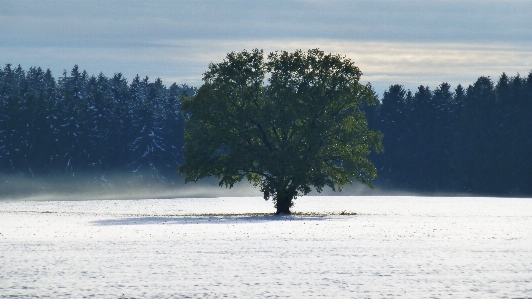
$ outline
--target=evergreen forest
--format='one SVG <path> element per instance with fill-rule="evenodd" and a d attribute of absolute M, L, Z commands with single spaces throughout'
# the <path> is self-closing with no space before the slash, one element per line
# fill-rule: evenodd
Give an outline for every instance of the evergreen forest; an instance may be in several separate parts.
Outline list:
<path fill-rule="evenodd" d="M 159 78 L 151 83 L 148 77 L 142 78 L 137 76 L 129 83 L 120 72 L 109 78 L 101 74 L 97 76 L 90 76 L 76 66 L 69 73 L 65 72 L 56 80 L 49 70 L 44 71 L 40 68 L 31 68 L 26 71 L 19 66 L 14 68 L 8 64 L 0 72 L 0 172 L 26 175 L 73 174 L 88 171 L 95 172 L 115 170 L 136 172 L 154 168 L 163 173 L 175 173 L 176 169 L 182 162 L 181 153 L 184 128 L 184 120 L 179 111 L 180 96 L 193 96 L 194 88 L 184 85 L 173 84 L 169 87 L 164 86 Z"/>
<path fill-rule="evenodd" d="M 195 89 L 185 84 L 165 86 L 159 77 L 150 83 L 149 78 L 136 76 L 129 82 L 120 72 L 108 77 L 101 73 L 97 76 L 90 75 L 76 67 L 55 79 L 50 70 L 32 67 L 27 70 L 8 64 L 0 71 L 0 175 L 13 175 L 29 177 L 83 173 L 104 173 L 114 171 L 129 173 L 150 170 L 163 174 L 177 176 L 176 168 L 183 163 L 182 154 L 185 120 L 180 111 L 180 98 L 194 95 Z M 488 77 L 479 77 L 477 81 L 466 87 L 459 85 L 454 88 L 445 82 L 434 88 L 421 86 L 413 92 L 400 85 L 391 85 L 381 97 L 375 96 L 375 105 L 364 107 L 370 128 L 384 133 L 384 153 L 374 154 L 370 157 L 377 168 L 378 177 L 374 185 L 380 188 L 430 194 L 437 193 L 504 196 L 532 196 L 532 71 L 527 77 L 502 75 L 495 81 Z"/>

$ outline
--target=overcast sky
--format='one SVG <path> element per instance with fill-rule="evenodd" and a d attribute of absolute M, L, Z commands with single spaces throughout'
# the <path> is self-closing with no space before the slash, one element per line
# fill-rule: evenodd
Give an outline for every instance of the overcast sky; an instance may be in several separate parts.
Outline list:
<path fill-rule="evenodd" d="M 210 62 L 220 62 L 228 52 L 257 48 L 267 51 L 319 48 L 325 51 L 347 55 L 362 69 L 364 82 L 371 82 L 380 95 L 390 84 L 402 84 L 411 90 L 422 84 L 434 88 L 444 81 L 453 84 L 472 84 L 480 75 L 491 76 L 495 81 L 503 71 L 512 76 L 519 73 L 525 77 L 532 69 L 532 1 L 470 1 L 466 0 L 456 1 L 316 1 L 306 0 L 290 1 L 260 0 L 221 1 L 21 1 L 0 0 L 0 64 L 19 64 L 25 69 L 34 66 L 51 69 L 56 78 L 77 64 L 91 74 L 103 73 L 108 76 L 120 71 L 130 80 L 137 74 L 154 79 L 159 76 L 168 85 L 174 82 L 198 86 Z"/>

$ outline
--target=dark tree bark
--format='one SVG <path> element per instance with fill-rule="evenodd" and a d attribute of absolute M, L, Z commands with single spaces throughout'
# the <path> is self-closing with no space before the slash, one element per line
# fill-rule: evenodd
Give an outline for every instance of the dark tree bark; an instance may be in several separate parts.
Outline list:
<path fill-rule="evenodd" d="M 286 188 L 280 187 L 277 191 L 275 198 L 276 215 L 290 215 L 291 213 L 290 209 L 293 205 L 293 200 L 295 197 L 297 193 L 295 189 L 296 188 Z"/>
<path fill-rule="evenodd" d="M 292 200 L 294 198 L 286 196 L 285 196 L 283 197 L 278 197 L 276 203 L 276 215 L 289 215 L 291 214 L 290 207 L 293 205 Z"/>

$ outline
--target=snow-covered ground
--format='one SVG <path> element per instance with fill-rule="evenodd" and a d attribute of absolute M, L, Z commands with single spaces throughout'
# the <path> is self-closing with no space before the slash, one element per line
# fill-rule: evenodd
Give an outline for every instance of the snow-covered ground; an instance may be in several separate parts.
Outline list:
<path fill-rule="evenodd" d="M 310 196 L 296 199 L 295 212 L 310 212 L 306 215 L 283 217 L 254 215 L 202 216 L 197 214 L 237 214 L 274 212 L 273 205 L 257 197 L 132 200 L 66 201 L 0 201 L 0 298 L 302 298 L 311 297 L 334 298 L 532 298 L 532 199 L 494 198 L 392 197 L 340 197 Z M 358 214 L 354 215 L 339 215 L 342 211 Z M 337 213 L 324 217 L 313 214 Z"/>

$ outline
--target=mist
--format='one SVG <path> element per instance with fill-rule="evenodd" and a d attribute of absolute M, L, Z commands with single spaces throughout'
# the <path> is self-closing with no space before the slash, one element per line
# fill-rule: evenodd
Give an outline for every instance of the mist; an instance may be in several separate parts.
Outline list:
<path fill-rule="evenodd" d="M 261 196 L 260 191 L 244 181 L 233 188 L 220 187 L 214 179 L 207 179 L 196 183 L 192 182 L 185 184 L 182 176 L 178 174 L 169 177 L 153 172 L 135 173 L 114 172 L 105 174 L 97 173 L 83 173 L 67 175 L 52 175 L 36 177 L 21 175 L 0 175 L 0 200 L 93 200 L 167 198 L 198 198 L 256 196 Z"/>
<path fill-rule="evenodd" d="M 20 174 L 0 174 L 0 201 L 22 200 L 39 201 L 52 201 L 101 200 L 159 199 L 170 198 L 207 198 L 230 197 L 263 197 L 261 190 L 245 180 L 237 184 L 232 188 L 218 185 L 218 181 L 213 178 L 207 178 L 197 182 L 184 183 L 184 177 L 177 173 L 173 175 L 166 175 L 153 171 L 139 172 L 78 173 L 41 176 L 32 176 Z M 345 186 L 341 191 L 326 187 L 319 193 L 314 190 L 306 196 L 445 196 L 468 196 L 464 194 L 446 193 L 434 193 L 426 194 L 404 189 L 399 189 L 376 182 L 373 189 L 358 182 L 352 182 L 354 184 Z"/>

